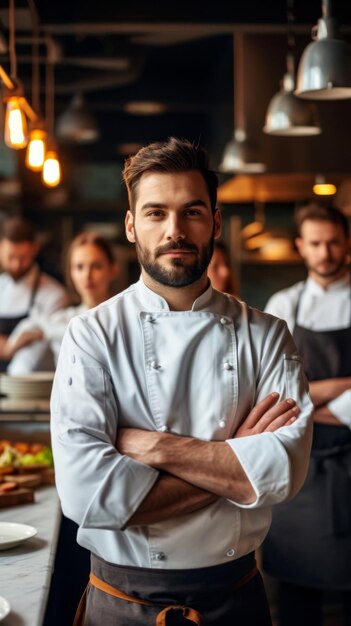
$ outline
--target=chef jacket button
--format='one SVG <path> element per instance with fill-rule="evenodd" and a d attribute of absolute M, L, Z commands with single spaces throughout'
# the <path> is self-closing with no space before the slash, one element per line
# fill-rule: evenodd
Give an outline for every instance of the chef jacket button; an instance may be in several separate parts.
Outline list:
<path fill-rule="evenodd" d="M 220 318 L 220 322 L 222 325 L 226 325 L 227 323 L 227 319 L 223 317 Z"/>
<path fill-rule="evenodd" d="M 226 424 L 226 421 L 223 419 L 219 421 L 219 427 L 221 428 L 225 428 Z"/>
<path fill-rule="evenodd" d="M 168 431 L 168 427 L 165 425 L 164 425 L 160 427 L 159 430 L 161 432 L 166 432 Z"/>
<path fill-rule="evenodd" d="M 223 364 L 223 368 L 226 370 L 232 370 L 233 368 L 232 364 L 228 362 L 226 362 Z"/>
<path fill-rule="evenodd" d="M 153 316 L 151 314 L 147 314 L 145 318 L 147 322 L 153 322 Z"/>
<path fill-rule="evenodd" d="M 68 385 L 71 386 L 73 381 L 71 377 L 69 377 L 67 383 L 68 381 Z"/>
<path fill-rule="evenodd" d="M 74 354 L 72 354 L 71 358 L 71 362 L 74 364 L 76 362 L 76 358 Z"/>
<path fill-rule="evenodd" d="M 158 369 L 159 365 L 157 361 L 156 360 L 152 360 L 154 361 L 151 361 L 151 367 L 154 369 Z"/>
<path fill-rule="evenodd" d="M 232 548 L 231 548 L 226 552 L 226 556 L 229 557 L 231 557 L 235 555 L 235 550 Z"/>
<path fill-rule="evenodd" d="M 158 561 L 164 560 L 165 558 L 165 554 L 162 552 L 160 552 L 155 554 L 155 559 Z"/>

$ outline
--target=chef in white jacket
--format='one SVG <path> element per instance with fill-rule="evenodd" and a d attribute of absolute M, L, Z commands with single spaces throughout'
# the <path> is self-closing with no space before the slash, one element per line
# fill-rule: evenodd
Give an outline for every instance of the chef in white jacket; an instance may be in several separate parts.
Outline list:
<path fill-rule="evenodd" d="M 8 343 L 8 338 L 23 319 L 31 319 L 37 316 L 47 316 L 59 309 L 67 306 L 69 300 L 65 289 L 58 281 L 41 271 L 35 261 L 38 251 L 34 229 L 30 223 L 20 218 L 15 217 L 6 219 L 1 225 L 0 238 L 0 267 L 2 271 L 0 278 L 0 371 L 8 370 L 13 374 L 24 374 L 37 369 L 46 369 L 52 362 L 50 353 L 45 342 L 37 343 L 35 348 L 28 355 L 24 346 L 31 342 L 31 336 L 23 337 L 22 343 L 17 346 L 15 351 Z M 16 360 L 16 352 L 22 348 L 21 358 Z"/>
<path fill-rule="evenodd" d="M 350 474 L 351 452 L 351 412 L 350 408 L 351 368 L 351 282 L 347 262 L 350 241 L 348 219 L 338 208 L 313 203 L 299 208 L 295 215 L 298 234 L 296 244 L 308 270 L 307 279 L 272 295 L 265 310 L 286 320 L 304 362 L 304 369 L 310 383 L 311 396 L 315 406 L 313 439 L 310 466 L 306 483 L 295 499 L 276 508 L 273 514 L 273 522 L 263 550 L 264 569 L 279 580 L 278 594 L 279 626 L 322 626 L 325 594 L 332 591 L 343 603 L 344 626 L 351 624 L 351 583 L 350 562 L 351 540 L 351 478 Z"/>
<path fill-rule="evenodd" d="M 268 626 L 271 622 L 260 575 L 255 567 L 254 552 L 268 532 L 272 506 L 290 497 L 300 489 L 306 474 L 311 440 L 310 415 L 312 408 L 299 356 L 285 323 L 251 308 L 231 296 L 212 289 L 206 271 L 212 252 L 214 238 L 220 235 L 221 219 L 216 204 L 217 180 L 201 147 L 171 137 L 167 142 L 149 145 L 126 163 L 124 174 L 129 193 L 130 208 L 126 217 L 126 237 L 136 245 L 142 272 L 139 282 L 112 299 L 72 321 L 63 340 L 52 395 L 52 435 L 57 485 L 64 513 L 79 524 L 78 543 L 92 551 L 92 569 L 87 595 L 76 617 L 76 624 L 135 625 L 165 624 L 168 616 L 185 623 L 225 626 L 238 622 L 248 625 Z"/>

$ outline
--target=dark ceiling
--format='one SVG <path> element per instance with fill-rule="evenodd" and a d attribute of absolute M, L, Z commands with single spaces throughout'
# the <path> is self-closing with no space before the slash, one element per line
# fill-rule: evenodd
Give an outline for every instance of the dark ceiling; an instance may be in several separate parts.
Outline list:
<path fill-rule="evenodd" d="M 89 161 L 122 159 L 123 144 L 142 143 L 165 138 L 173 134 L 203 141 L 217 166 L 223 148 L 233 129 L 233 59 L 232 34 L 241 30 L 245 35 L 245 112 L 253 139 L 263 146 L 271 171 L 311 169 L 311 159 L 330 151 L 329 141 L 334 135 L 336 126 L 345 116 L 347 127 L 351 107 L 350 102 L 321 105 L 321 116 L 327 126 L 326 145 L 323 139 L 309 139 L 291 150 L 289 140 L 263 137 L 264 112 L 270 99 L 277 90 L 284 71 L 287 47 L 287 3 L 281 0 L 267 2 L 247 0 L 240 2 L 231 1 L 199 2 L 179 0 L 175 2 L 121 2 L 110 0 L 33 0 L 16 0 L 16 47 L 18 62 L 18 76 L 25 82 L 26 92 L 30 96 L 32 54 L 31 45 L 33 5 L 39 21 L 40 38 L 48 34 L 54 43 L 55 55 L 55 113 L 58 118 L 77 91 L 83 94 L 101 129 L 101 140 L 90 146 L 62 146 L 68 158 Z M 295 0 L 293 8 L 297 59 L 310 39 L 310 29 L 321 15 L 321 2 L 317 0 Z M 156 101 L 164 105 L 164 112 L 154 115 L 138 115 L 125 112 L 125 104 L 139 100 Z M 333 7 L 347 39 L 351 37 L 351 2 L 334 2 Z M 46 44 L 41 43 L 41 106 L 44 113 Z M 346 130 L 335 148 L 348 153 L 351 137 Z M 8 35 L 8 10 L 3 3 L 0 13 L 0 19 Z M 322 157 L 322 166 L 348 169 L 348 162 L 331 163 Z M 6 54 L 0 58 L 5 67 L 9 67 L 9 60 Z M 282 153 L 287 159 L 282 163 Z"/>

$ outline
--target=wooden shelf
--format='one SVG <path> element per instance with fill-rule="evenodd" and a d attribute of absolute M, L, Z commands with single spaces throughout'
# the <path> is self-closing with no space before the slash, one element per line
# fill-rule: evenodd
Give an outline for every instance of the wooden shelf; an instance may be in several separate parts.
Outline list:
<path fill-rule="evenodd" d="M 297 173 L 280 174 L 244 175 L 235 176 L 219 186 L 218 195 L 218 200 L 222 203 L 241 203 L 264 202 L 291 202 L 317 199 L 321 197 L 314 194 L 312 188 L 315 181 L 315 174 Z M 328 174 L 327 179 L 338 187 L 344 179 L 350 176 L 349 174 Z"/>

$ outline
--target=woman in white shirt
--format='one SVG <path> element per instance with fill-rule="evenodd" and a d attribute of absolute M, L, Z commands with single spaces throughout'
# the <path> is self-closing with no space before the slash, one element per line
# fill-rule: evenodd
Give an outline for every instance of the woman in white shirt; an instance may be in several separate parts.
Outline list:
<path fill-rule="evenodd" d="M 96 306 L 111 296 L 111 285 L 118 273 L 118 269 L 110 243 L 100 235 L 92 232 L 81 232 L 71 243 L 68 250 L 66 260 L 66 281 L 78 304 L 58 311 L 49 316 L 43 316 L 21 322 L 8 340 L 8 350 L 12 357 L 11 364 L 8 370 L 9 374 L 22 374 L 41 369 L 50 369 L 56 364 L 62 339 L 68 323 L 72 317 Z"/>

